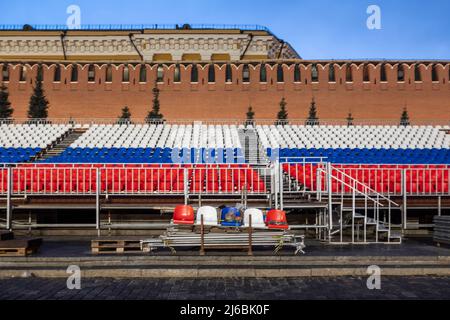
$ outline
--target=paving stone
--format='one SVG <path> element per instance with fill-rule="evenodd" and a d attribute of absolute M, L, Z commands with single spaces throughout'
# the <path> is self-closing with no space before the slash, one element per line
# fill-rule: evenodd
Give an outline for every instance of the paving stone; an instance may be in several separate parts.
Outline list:
<path fill-rule="evenodd" d="M 38 300 L 55 299 L 99 300 L 104 299 L 205 299 L 209 300 L 218 299 L 242 300 L 251 299 L 450 299 L 450 277 L 382 277 L 381 290 L 368 290 L 364 277 L 329 277 L 325 278 L 262 278 L 242 279 L 238 278 L 216 279 L 112 279 L 105 278 L 93 279 L 92 278 L 82 279 L 82 290 L 68 290 L 64 280 L 39 278 L 25 279 L 21 278 L 5 279 L 0 279 L 0 299 L 7 300 L 40 299 Z"/>

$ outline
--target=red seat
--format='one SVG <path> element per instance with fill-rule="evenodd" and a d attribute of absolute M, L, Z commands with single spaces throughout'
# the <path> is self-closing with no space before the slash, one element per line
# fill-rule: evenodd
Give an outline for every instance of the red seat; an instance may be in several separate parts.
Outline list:
<path fill-rule="evenodd" d="M 267 214 L 266 219 L 266 223 L 269 229 L 288 229 L 289 227 L 288 225 L 285 211 L 280 210 L 276 210 L 274 209 L 275 210 L 270 210 Z"/>
<path fill-rule="evenodd" d="M 157 186 L 157 191 L 162 192 L 171 192 L 172 190 L 172 185 L 170 181 L 160 181 L 160 182 Z"/>
<path fill-rule="evenodd" d="M 227 181 L 223 181 L 222 179 L 221 186 L 221 191 L 225 193 L 230 193 L 234 192 L 234 186 L 231 180 Z"/>
<path fill-rule="evenodd" d="M 155 191 L 155 187 L 153 182 L 151 181 L 141 181 L 140 184 L 140 192 L 144 192 L 146 193 L 153 192 Z"/>
<path fill-rule="evenodd" d="M 175 208 L 173 216 L 173 222 L 174 224 L 193 225 L 194 223 L 194 211 L 192 207 L 188 205 L 180 205 Z"/>

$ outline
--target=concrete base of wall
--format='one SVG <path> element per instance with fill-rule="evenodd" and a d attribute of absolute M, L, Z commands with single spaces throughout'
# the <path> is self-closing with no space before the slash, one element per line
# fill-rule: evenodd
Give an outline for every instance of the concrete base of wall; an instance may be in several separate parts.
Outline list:
<path fill-rule="evenodd" d="M 93 256 L 91 257 L 56 257 L 0 258 L 0 278 L 21 277 L 66 278 L 70 275 L 66 272 L 68 265 L 76 265 L 80 267 L 82 277 L 91 278 L 193 278 L 278 277 L 325 277 L 348 276 L 368 276 L 367 267 L 375 264 L 380 267 L 382 275 L 397 276 L 422 276 L 429 275 L 450 276 L 450 256 L 399 256 L 391 257 L 387 256 L 371 257 L 339 256 L 316 257 L 294 256 L 262 256 L 258 257 L 236 256 L 110 256 Z"/>

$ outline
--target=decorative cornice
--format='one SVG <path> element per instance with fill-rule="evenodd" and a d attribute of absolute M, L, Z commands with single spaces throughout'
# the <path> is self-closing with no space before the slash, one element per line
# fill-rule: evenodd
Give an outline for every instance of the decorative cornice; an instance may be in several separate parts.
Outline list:
<path fill-rule="evenodd" d="M 64 48 L 67 56 L 93 56 L 97 57 L 118 55 L 127 56 L 136 56 L 136 49 L 143 54 L 143 59 L 150 62 L 155 54 L 170 54 L 174 60 L 178 61 L 182 59 L 183 54 L 199 54 L 203 60 L 210 60 L 213 54 L 228 54 L 231 60 L 239 60 L 243 53 L 247 56 L 266 57 L 270 59 L 275 58 L 275 49 L 279 43 L 272 35 L 258 35 L 251 37 L 245 34 L 133 34 L 135 49 L 128 35 L 102 36 L 72 36 L 66 35 L 62 44 L 60 34 L 33 37 L 3 36 L 0 32 L 0 56 L 12 58 L 22 56 L 25 60 L 37 56 L 42 57 L 47 55 L 52 57 L 64 55 Z M 283 51 L 283 58 L 298 58 L 288 45 Z"/>

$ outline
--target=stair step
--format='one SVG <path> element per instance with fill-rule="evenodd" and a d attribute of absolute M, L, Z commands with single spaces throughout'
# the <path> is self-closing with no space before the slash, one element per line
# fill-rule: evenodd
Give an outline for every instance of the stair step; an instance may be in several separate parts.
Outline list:
<path fill-rule="evenodd" d="M 83 134 L 88 130 L 86 129 L 75 129 L 66 136 L 61 138 L 61 140 L 57 141 L 56 141 L 54 146 L 49 148 L 45 154 L 41 154 L 36 160 L 45 160 L 59 155 L 65 151 L 74 142 Z"/>

